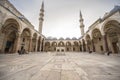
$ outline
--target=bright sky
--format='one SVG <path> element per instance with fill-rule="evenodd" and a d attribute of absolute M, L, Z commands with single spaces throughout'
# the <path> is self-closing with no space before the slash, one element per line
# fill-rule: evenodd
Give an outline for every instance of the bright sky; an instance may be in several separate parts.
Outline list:
<path fill-rule="evenodd" d="M 43 32 L 41 33 L 47 37 L 51 36 L 54 37 L 60 38 L 61 37 L 65 38 L 68 37 L 72 38 L 73 37 L 79 38 L 81 36 L 80 31 L 79 15 L 80 9 L 82 13 L 84 19 L 85 31 L 87 31 L 89 26 L 94 22 L 100 17 L 103 17 L 105 13 L 110 11 L 110 10 L 114 8 L 115 5 L 120 5 L 120 0 L 46 0 L 44 1 L 45 7 L 45 13 L 43 27 Z M 39 22 L 39 15 L 42 2 L 42 0 L 8 0 L 28 19 L 33 25 L 34 25 L 36 30 L 38 30 Z"/>

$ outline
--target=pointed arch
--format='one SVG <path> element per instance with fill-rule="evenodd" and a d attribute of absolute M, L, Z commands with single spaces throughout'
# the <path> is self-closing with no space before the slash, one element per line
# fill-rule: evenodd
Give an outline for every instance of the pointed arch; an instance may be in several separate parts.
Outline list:
<path fill-rule="evenodd" d="M 101 32 L 98 28 L 94 28 L 96 29 L 93 29 L 92 34 L 92 38 L 93 50 L 94 52 L 103 53 L 104 49 L 103 51 L 103 38 Z"/>
<path fill-rule="evenodd" d="M 30 51 L 30 46 L 31 42 L 30 44 L 31 34 L 31 30 L 28 28 L 24 28 L 21 34 L 21 42 L 20 49 L 24 48 L 26 51 Z"/>
<path fill-rule="evenodd" d="M 105 36 L 106 42 L 106 46 L 105 44 L 106 51 L 109 50 L 107 51 L 112 51 L 114 53 L 118 53 L 120 49 L 120 23 L 118 21 L 114 20 L 111 20 L 107 22 L 103 28 L 103 29 Z"/>
<path fill-rule="evenodd" d="M 54 41 L 51 43 L 51 47 L 53 52 L 56 51 L 57 43 L 58 42 Z"/>
<path fill-rule="evenodd" d="M 58 44 L 59 47 L 64 47 L 65 45 L 63 41 L 60 41 Z"/>
<path fill-rule="evenodd" d="M 76 41 L 74 41 L 73 44 L 73 51 L 78 52 L 79 50 L 79 43 Z"/>
<path fill-rule="evenodd" d="M 37 50 L 37 34 L 36 31 L 33 35 L 32 42 L 32 50 L 33 52 Z"/>
<path fill-rule="evenodd" d="M 38 39 L 37 51 L 39 52 L 40 51 L 41 41 L 41 36 L 39 36 Z"/>
<path fill-rule="evenodd" d="M 66 44 L 66 51 L 68 52 L 73 50 L 71 48 L 72 46 L 71 42 L 67 41 Z"/>
<path fill-rule="evenodd" d="M 18 45 L 17 40 L 18 35 L 19 37 L 20 31 L 21 29 L 19 24 L 17 20 L 13 18 L 7 18 L 4 22 L 3 27 L 2 25 L 0 36 L 4 38 L 2 39 L 1 40 L 2 45 L 0 45 L 1 48 L 2 46 L 2 52 L 5 52 L 12 53 L 16 52 L 16 48 L 17 50 L 16 45 Z"/>

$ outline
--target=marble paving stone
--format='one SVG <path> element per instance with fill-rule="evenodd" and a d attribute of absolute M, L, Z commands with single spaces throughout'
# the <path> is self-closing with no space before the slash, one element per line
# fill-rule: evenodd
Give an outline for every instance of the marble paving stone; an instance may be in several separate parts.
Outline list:
<path fill-rule="evenodd" d="M 8 54 L 4 55 L 5 54 L 0 54 L 0 80 L 120 80 L 120 57 L 118 56 L 109 56 L 98 54 L 91 54 L 82 52 L 78 53 L 66 53 L 62 54 L 58 53 L 53 53 L 53 54 L 49 52 L 50 53 L 40 53 L 36 52 L 38 53 L 33 53 L 25 55 L 12 54 Z"/>
<path fill-rule="evenodd" d="M 57 70 L 51 70 L 46 80 L 61 80 L 61 71 Z"/>
<path fill-rule="evenodd" d="M 63 70 L 61 74 L 61 80 L 81 80 L 80 76 L 78 74 L 71 70 Z"/>

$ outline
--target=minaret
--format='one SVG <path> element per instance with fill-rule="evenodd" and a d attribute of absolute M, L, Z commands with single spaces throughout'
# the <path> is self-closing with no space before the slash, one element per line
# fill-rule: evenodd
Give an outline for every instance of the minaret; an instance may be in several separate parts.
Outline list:
<path fill-rule="evenodd" d="M 80 21 L 79 19 L 80 24 L 81 34 L 83 37 L 84 33 L 84 24 L 83 23 L 84 19 L 82 18 L 82 14 L 80 10 Z"/>
<path fill-rule="evenodd" d="M 42 33 L 42 29 L 44 18 L 43 20 L 44 14 L 44 3 L 43 1 L 41 6 L 40 13 L 39 17 L 40 15 L 39 20 L 39 32 Z"/>

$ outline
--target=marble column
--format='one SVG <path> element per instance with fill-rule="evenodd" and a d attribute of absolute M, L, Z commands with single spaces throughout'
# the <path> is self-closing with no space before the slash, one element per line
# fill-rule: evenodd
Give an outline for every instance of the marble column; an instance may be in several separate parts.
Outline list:
<path fill-rule="evenodd" d="M 43 40 L 43 45 L 42 49 L 43 47 L 43 53 L 45 48 L 44 42 Z"/>
<path fill-rule="evenodd" d="M 4 38 L 3 39 L 1 52 L 5 52 L 5 48 L 7 39 L 7 36 L 6 35 L 8 34 L 4 33 Z"/>
<path fill-rule="evenodd" d="M 35 52 L 37 52 L 38 46 L 38 39 L 36 39 L 36 43 L 34 44 L 36 44 L 35 48 Z"/>
<path fill-rule="evenodd" d="M 42 36 L 40 39 L 40 42 L 39 46 L 40 44 L 40 49 L 39 49 L 41 53 L 42 41 Z"/>
<path fill-rule="evenodd" d="M 40 52 L 40 39 L 38 39 L 37 51 L 38 52 Z"/>
<path fill-rule="evenodd" d="M 109 51 L 107 39 L 107 35 L 105 35 L 107 34 L 103 35 L 104 44 L 105 48 L 105 52 L 108 52 Z"/>
<path fill-rule="evenodd" d="M 32 50 L 32 37 L 30 37 L 29 44 L 29 52 L 33 51 Z"/>
<path fill-rule="evenodd" d="M 42 40 L 41 49 L 41 51 L 44 51 L 44 46 L 45 48 L 44 44 L 44 40 Z"/>
<path fill-rule="evenodd" d="M 15 45 L 14 46 L 15 52 L 19 52 L 18 51 L 20 47 L 20 44 L 21 36 L 19 33 L 16 38 Z"/>
<path fill-rule="evenodd" d="M 40 38 L 40 42 L 39 47 L 40 45 L 39 50 L 41 52 L 42 40 Z"/>
<path fill-rule="evenodd" d="M 94 41 L 92 39 L 92 43 L 93 51 L 94 53 L 95 51 Z"/>
<path fill-rule="evenodd" d="M 41 38 L 40 41 L 38 45 L 39 45 L 39 52 L 41 52 L 41 48 L 42 44 Z"/>
<path fill-rule="evenodd" d="M 118 41 L 117 45 L 119 49 L 119 54 L 120 52 L 120 35 L 118 35 Z"/>

